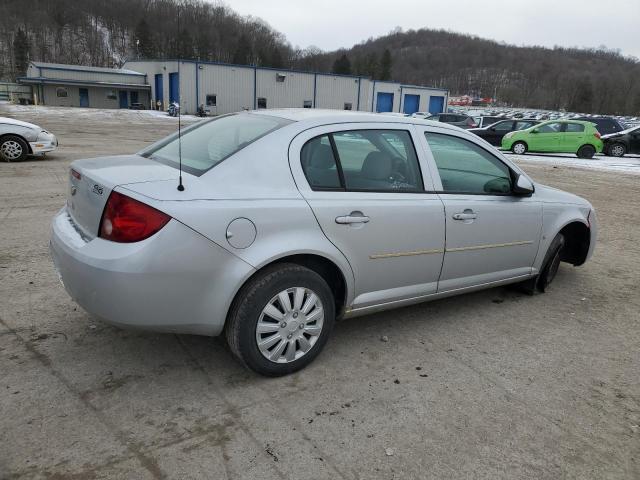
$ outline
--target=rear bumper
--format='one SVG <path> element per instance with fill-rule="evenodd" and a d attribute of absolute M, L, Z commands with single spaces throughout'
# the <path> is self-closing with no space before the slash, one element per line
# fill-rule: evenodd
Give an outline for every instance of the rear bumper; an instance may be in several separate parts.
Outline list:
<path fill-rule="evenodd" d="M 50 244 L 50 252 L 61 280 L 70 296 L 86 311 L 104 321 L 119 326 L 167 332 L 217 335 L 222 331 L 228 309 L 237 289 L 253 272 L 253 268 L 235 256 L 179 222 L 172 220 L 157 234 L 141 242 L 126 244 L 112 242 L 97 238 L 91 240 L 83 238 L 64 208 L 53 219 Z"/>

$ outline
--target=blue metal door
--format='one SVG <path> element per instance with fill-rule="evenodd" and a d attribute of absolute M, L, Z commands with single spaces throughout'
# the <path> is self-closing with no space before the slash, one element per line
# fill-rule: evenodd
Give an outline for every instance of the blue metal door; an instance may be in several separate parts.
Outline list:
<path fill-rule="evenodd" d="M 404 97 L 404 110 L 403 110 L 405 114 L 413 114 L 419 110 L 420 96 L 418 95 L 406 94 Z"/>
<path fill-rule="evenodd" d="M 394 93 L 378 92 L 377 97 L 377 101 L 376 112 L 393 112 L 393 103 Z"/>
<path fill-rule="evenodd" d="M 444 112 L 444 97 L 440 96 L 431 96 L 429 102 L 429 113 L 435 114 Z"/>
<path fill-rule="evenodd" d="M 163 102 L 164 100 L 163 95 L 164 91 L 163 82 L 163 74 L 156 74 L 155 77 L 155 96 L 156 102 Z"/>
<path fill-rule="evenodd" d="M 128 92 L 124 90 L 120 90 L 122 91 L 119 91 L 119 107 L 122 108 L 128 108 L 129 105 L 128 100 Z"/>
<path fill-rule="evenodd" d="M 86 88 L 79 88 L 79 99 L 80 107 L 89 107 L 89 96 L 88 89 Z"/>
<path fill-rule="evenodd" d="M 169 102 L 171 103 L 175 102 L 179 103 L 179 74 L 176 72 L 169 74 Z"/>

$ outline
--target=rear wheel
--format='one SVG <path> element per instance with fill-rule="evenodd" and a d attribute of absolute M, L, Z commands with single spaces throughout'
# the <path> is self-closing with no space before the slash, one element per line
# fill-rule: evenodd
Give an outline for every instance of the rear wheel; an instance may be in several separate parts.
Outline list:
<path fill-rule="evenodd" d="M 577 155 L 580 158 L 589 159 L 593 158 L 596 153 L 596 149 L 591 145 L 584 145 L 578 150 Z"/>
<path fill-rule="evenodd" d="M 513 144 L 511 149 L 514 154 L 524 155 L 527 151 L 527 144 L 521 141 L 518 141 Z"/>
<path fill-rule="evenodd" d="M 29 152 L 29 148 L 26 142 L 22 138 L 11 135 L 0 138 L 0 157 L 7 162 L 25 160 Z"/>
<path fill-rule="evenodd" d="M 619 143 L 615 143 L 608 148 L 608 155 L 615 157 L 623 157 L 626 153 L 626 148 L 623 144 Z"/>
<path fill-rule="evenodd" d="M 325 280 L 314 271 L 295 264 L 280 264 L 266 269 L 248 282 L 240 291 L 230 311 L 225 332 L 230 349 L 236 357 L 252 370 L 260 374 L 270 376 L 281 376 L 300 370 L 313 361 L 322 349 L 332 331 L 335 315 L 335 307 L 333 295 Z"/>

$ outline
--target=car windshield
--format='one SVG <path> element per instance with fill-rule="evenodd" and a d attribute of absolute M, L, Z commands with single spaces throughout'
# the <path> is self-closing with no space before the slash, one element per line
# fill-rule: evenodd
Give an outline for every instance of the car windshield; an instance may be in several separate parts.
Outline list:
<path fill-rule="evenodd" d="M 213 120 L 199 124 L 187 130 L 182 134 L 180 139 L 175 135 L 143 152 L 142 155 L 164 164 L 178 168 L 180 161 L 179 157 L 181 152 L 182 160 L 182 169 L 197 176 L 201 175 L 219 163 L 258 139 L 291 122 L 292 121 L 273 116 L 242 113 L 222 116 Z"/>

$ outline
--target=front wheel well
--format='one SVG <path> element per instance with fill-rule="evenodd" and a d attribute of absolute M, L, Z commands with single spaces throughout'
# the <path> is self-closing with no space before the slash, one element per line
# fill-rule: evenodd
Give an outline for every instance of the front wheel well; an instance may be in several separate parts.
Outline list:
<path fill-rule="evenodd" d="M 561 252 L 561 261 L 570 263 L 576 266 L 582 265 L 586 260 L 589 250 L 591 237 L 589 227 L 581 222 L 572 222 L 561 229 L 560 233 L 565 237 L 565 245 Z"/>
<path fill-rule="evenodd" d="M 0 135 L 0 143 L 2 142 L 4 138 L 9 137 L 16 137 L 22 140 L 26 145 L 28 150 L 28 154 L 33 154 L 30 143 L 22 136 L 18 134 L 10 133 L 6 134 Z"/>

